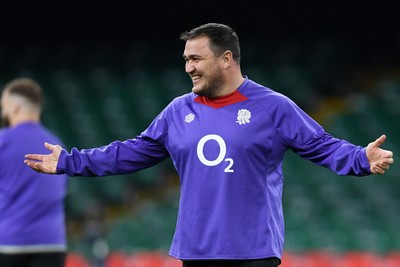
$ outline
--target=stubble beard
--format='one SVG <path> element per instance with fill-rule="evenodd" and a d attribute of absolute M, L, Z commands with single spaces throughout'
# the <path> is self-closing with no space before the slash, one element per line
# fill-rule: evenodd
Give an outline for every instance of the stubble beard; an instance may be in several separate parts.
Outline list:
<path fill-rule="evenodd" d="M 209 77 L 208 82 L 206 81 L 202 87 L 196 94 L 200 95 L 205 97 L 212 98 L 220 96 L 221 91 L 223 90 L 224 78 L 221 72 L 222 71 L 216 71 L 216 73 Z"/>

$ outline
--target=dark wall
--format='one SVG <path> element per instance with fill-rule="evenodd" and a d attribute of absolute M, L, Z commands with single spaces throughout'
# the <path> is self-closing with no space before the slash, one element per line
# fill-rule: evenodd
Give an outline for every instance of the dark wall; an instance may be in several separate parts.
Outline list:
<path fill-rule="evenodd" d="M 0 15 L 2 41 L 12 41 L 29 39 L 44 40 L 58 40 L 77 39 L 90 41 L 104 39 L 119 41 L 129 40 L 148 39 L 156 40 L 163 39 L 167 41 L 175 40 L 181 31 L 189 29 L 201 23 L 214 21 L 230 24 L 238 31 L 243 38 L 278 40 L 287 38 L 312 39 L 323 37 L 366 42 L 378 45 L 385 43 L 389 46 L 392 41 L 398 41 L 399 30 L 398 13 L 400 4 L 386 1 L 375 2 L 363 1 L 348 1 L 344 4 L 339 1 L 246 1 L 242 2 L 228 1 L 127 1 L 123 3 L 112 1 L 83 1 L 79 3 L 54 1 L 49 4 L 39 4 L 33 1 L 13 1 L 0 4 Z"/>

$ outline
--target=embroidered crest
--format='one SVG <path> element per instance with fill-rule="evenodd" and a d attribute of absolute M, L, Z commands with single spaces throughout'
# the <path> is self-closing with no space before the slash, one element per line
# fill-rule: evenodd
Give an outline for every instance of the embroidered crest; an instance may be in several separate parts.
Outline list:
<path fill-rule="evenodd" d="M 237 120 L 236 123 L 238 123 L 240 125 L 248 123 L 250 123 L 251 113 L 249 110 L 245 109 L 240 109 L 238 112 Z"/>
<path fill-rule="evenodd" d="M 188 123 L 192 122 L 194 120 L 195 116 L 194 114 L 190 113 L 189 114 L 185 116 L 185 122 Z"/>

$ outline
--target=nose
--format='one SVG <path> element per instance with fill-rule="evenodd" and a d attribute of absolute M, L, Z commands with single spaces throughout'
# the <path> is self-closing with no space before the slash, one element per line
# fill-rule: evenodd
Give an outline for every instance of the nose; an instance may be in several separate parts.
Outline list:
<path fill-rule="evenodd" d="M 195 69 L 194 65 L 189 61 L 185 64 L 185 69 L 186 73 L 190 73 L 194 71 Z"/>

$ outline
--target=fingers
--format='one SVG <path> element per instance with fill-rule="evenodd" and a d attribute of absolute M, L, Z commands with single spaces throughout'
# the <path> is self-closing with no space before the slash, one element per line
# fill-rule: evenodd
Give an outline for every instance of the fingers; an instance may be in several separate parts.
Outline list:
<path fill-rule="evenodd" d="M 40 172 L 41 168 L 40 170 L 40 164 L 36 161 L 28 160 L 24 160 L 24 163 L 30 167 L 34 170 Z"/>
<path fill-rule="evenodd" d="M 376 166 L 372 168 L 371 169 L 371 173 L 374 174 L 379 174 L 383 175 L 385 172 L 385 170 Z"/>
<path fill-rule="evenodd" d="M 44 155 L 40 154 L 26 154 L 25 157 L 26 159 L 38 161 L 42 161 L 44 157 Z M 26 163 L 27 160 L 23 161 Z"/>
<path fill-rule="evenodd" d="M 376 164 L 373 166 L 371 166 L 371 170 L 370 168 L 372 174 L 384 174 L 386 170 L 390 169 L 389 168 L 389 165 L 385 164 Z"/>
<path fill-rule="evenodd" d="M 41 168 L 41 163 L 37 162 L 35 163 L 34 164 L 34 170 L 36 170 L 38 172 L 43 172 Z"/>
<path fill-rule="evenodd" d="M 33 160 L 42 161 L 45 155 L 41 154 L 27 154 L 26 153 L 25 158 Z M 53 151 L 55 147 L 56 146 L 49 143 L 45 142 L 44 145 L 48 150 Z"/>
<path fill-rule="evenodd" d="M 390 165 L 385 163 L 381 163 L 383 164 L 377 164 L 377 168 L 378 167 L 384 170 L 388 170 L 390 167 Z"/>
<path fill-rule="evenodd" d="M 53 174 L 56 173 L 56 167 L 59 155 L 60 155 L 62 149 L 60 145 L 55 145 L 45 142 L 44 145 L 48 150 L 52 151 L 52 153 L 47 155 L 41 154 L 26 154 L 25 157 L 24 163 L 34 170 L 38 172 L 45 173 Z"/>
<path fill-rule="evenodd" d="M 386 151 L 386 158 L 391 158 L 393 161 L 393 152 L 391 151 Z"/>
<path fill-rule="evenodd" d="M 385 172 L 386 171 L 390 169 L 390 165 L 394 162 L 393 158 L 387 158 L 385 159 L 384 159 L 380 162 L 375 163 L 372 167 L 371 165 L 371 173 L 374 174 L 384 174 Z"/>
<path fill-rule="evenodd" d="M 26 160 L 23 162 L 35 171 L 40 172 L 38 173 L 54 174 L 56 173 L 54 169 L 50 168 L 45 164 L 42 162 L 34 161 L 30 160 Z"/>
<path fill-rule="evenodd" d="M 393 157 L 386 157 L 388 158 L 384 158 L 382 161 L 383 164 L 385 164 L 389 165 L 394 163 L 394 161 Z"/>
<path fill-rule="evenodd" d="M 46 154 L 26 154 L 25 157 L 26 158 L 31 160 L 42 161 L 47 156 L 52 154 L 44 155 Z M 54 153 L 59 151 L 53 151 L 57 149 L 58 147 L 60 151 L 61 149 L 62 148 L 58 145 L 53 145 L 49 143 L 45 142 L 44 145 L 47 149 L 53 152 Z"/>

